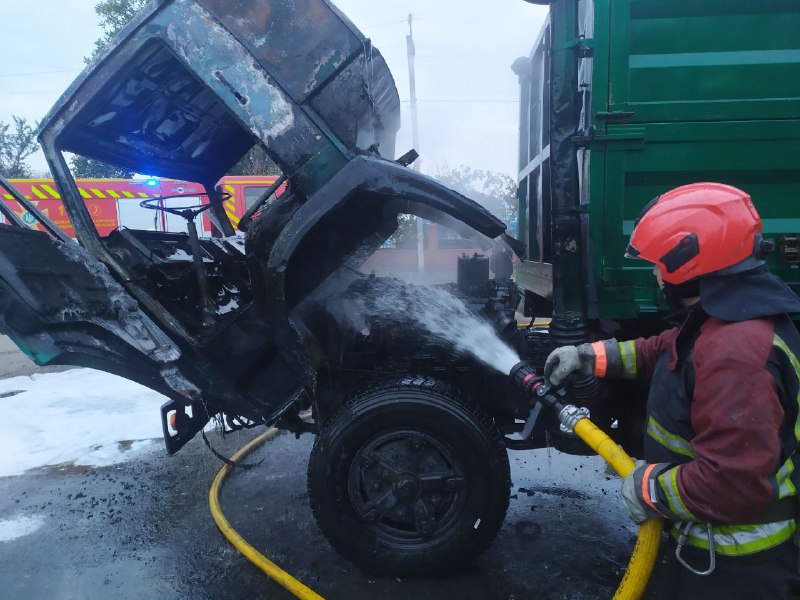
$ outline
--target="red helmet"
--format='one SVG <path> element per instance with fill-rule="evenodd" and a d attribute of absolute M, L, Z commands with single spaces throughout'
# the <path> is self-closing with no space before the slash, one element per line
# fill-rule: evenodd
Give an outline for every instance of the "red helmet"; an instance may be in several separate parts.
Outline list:
<path fill-rule="evenodd" d="M 668 283 L 678 285 L 699 277 L 726 269 L 753 257 L 761 242 L 762 223 L 749 195 L 740 189 L 719 183 L 696 183 L 676 188 L 658 197 L 646 207 L 636 222 L 625 256 L 643 259 L 660 266 L 662 279 Z"/>

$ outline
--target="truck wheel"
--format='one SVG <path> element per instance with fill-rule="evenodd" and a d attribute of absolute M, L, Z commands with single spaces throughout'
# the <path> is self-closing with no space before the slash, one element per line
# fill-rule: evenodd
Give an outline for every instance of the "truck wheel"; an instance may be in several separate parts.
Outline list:
<path fill-rule="evenodd" d="M 342 406 L 322 427 L 316 439 L 308 467 L 308 489 L 312 510 L 323 533 L 339 552 L 367 572 L 397 576 L 452 573 L 466 567 L 489 546 L 503 522 L 509 503 L 510 476 L 508 458 L 503 442 L 491 419 L 481 410 L 465 401 L 451 388 L 435 380 L 410 378 L 367 390 Z"/>

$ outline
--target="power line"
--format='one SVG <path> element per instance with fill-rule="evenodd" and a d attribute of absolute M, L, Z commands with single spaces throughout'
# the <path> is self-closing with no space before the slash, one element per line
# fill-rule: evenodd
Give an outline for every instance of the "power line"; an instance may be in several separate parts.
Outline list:
<path fill-rule="evenodd" d="M 47 64 L 41 63 L 36 63 L 24 61 L 20 61 L 4 59 L 0 59 L 0 64 L 14 64 L 41 67 L 59 69 L 66 69 L 69 68 L 64 66 L 58 65 Z"/>
<path fill-rule="evenodd" d="M 20 91 L 0 92 L 0 96 L 25 95 L 43 94 L 58 93 L 65 92 L 65 87 L 60 89 L 52 90 L 36 90 Z"/>
<path fill-rule="evenodd" d="M 22 73 L 0 73 L 0 77 L 24 77 L 42 75 L 52 74 L 71 73 L 75 73 L 80 71 L 80 69 L 70 69 L 66 70 L 45 71 Z"/>
<path fill-rule="evenodd" d="M 405 24 L 407 21 L 406 19 L 400 19 L 402 20 L 397 20 L 369 26 L 371 28 L 383 27 L 387 26 L 401 23 Z M 366 27 L 359 27 L 359 29 L 366 30 Z"/>
<path fill-rule="evenodd" d="M 446 18 L 415 17 L 416 20 L 441 25 L 466 25 L 485 28 L 487 25 L 487 21 L 470 21 Z M 514 22 L 503 20 L 502 24 L 505 29 L 518 29 L 528 31 L 530 30 L 530 25 L 526 23 Z"/>
<path fill-rule="evenodd" d="M 418 102 L 437 103 L 519 103 L 519 100 L 489 99 L 417 99 Z M 401 103 L 408 103 L 410 100 L 401 100 Z"/>

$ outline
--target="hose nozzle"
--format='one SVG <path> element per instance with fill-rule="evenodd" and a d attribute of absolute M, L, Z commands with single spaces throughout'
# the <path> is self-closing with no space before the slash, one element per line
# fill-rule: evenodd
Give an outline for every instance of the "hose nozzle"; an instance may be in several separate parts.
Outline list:
<path fill-rule="evenodd" d="M 559 386 L 555 386 L 545 381 L 544 377 L 537 375 L 535 369 L 529 364 L 523 361 L 518 363 L 511 369 L 509 374 L 517 385 L 518 385 L 536 401 L 540 402 L 553 409 L 559 414 L 565 407 L 576 408 L 569 405 L 565 388 Z"/>
<path fill-rule="evenodd" d="M 513 381 L 525 391 L 532 396 L 533 396 L 537 386 L 544 381 L 544 378 L 536 374 L 535 370 L 528 362 L 522 361 L 513 366 L 509 373 Z"/>

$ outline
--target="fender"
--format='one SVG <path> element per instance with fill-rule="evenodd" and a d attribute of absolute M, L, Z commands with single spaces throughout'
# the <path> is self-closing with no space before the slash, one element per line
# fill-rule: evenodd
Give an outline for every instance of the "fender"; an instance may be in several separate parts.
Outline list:
<path fill-rule="evenodd" d="M 273 245 L 265 265 L 268 319 L 274 324 L 276 348 L 309 392 L 313 387 L 317 375 L 309 351 L 310 341 L 301 322 L 293 317 L 292 311 L 301 299 L 309 294 L 339 267 L 349 261 L 352 266 L 357 266 L 372 253 L 357 251 L 371 244 L 375 250 L 395 231 L 397 214 L 408 213 L 438 222 L 468 237 L 474 237 L 477 233 L 492 239 L 504 233 L 506 225 L 476 202 L 420 173 L 379 157 L 361 155 L 352 160 L 298 209 Z M 345 226 L 348 235 L 340 235 Z"/>

